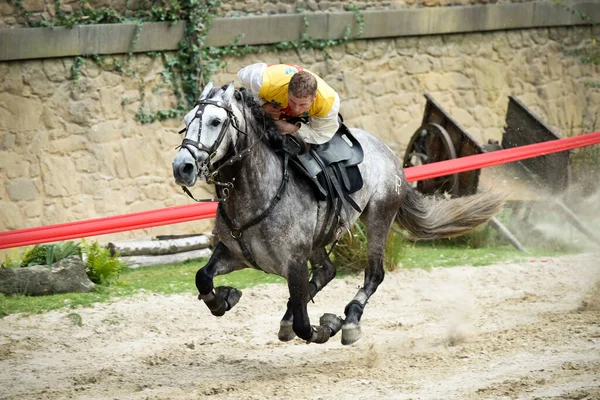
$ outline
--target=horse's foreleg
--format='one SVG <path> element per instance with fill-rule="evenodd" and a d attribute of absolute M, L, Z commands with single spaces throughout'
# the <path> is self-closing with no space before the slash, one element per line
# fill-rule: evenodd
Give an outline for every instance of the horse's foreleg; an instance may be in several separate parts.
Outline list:
<path fill-rule="evenodd" d="M 215 276 L 225 274 L 237 269 L 243 268 L 238 261 L 232 257 L 228 249 L 219 241 L 214 251 L 207 264 L 196 273 L 196 285 L 199 291 L 199 299 L 205 303 L 213 315 L 218 316 L 222 316 L 234 306 L 240 299 L 242 292 L 237 289 L 231 287 L 225 286 L 214 288 L 214 282 L 213 280 Z"/>
<path fill-rule="evenodd" d="M 292 319 L 292 328 L 294 333 L 300 338 L 313 343 L 323 343 L 329 340 L 330 337 L 341 328 L 341 319 L 333 315 L 328 315 L 321 318 L 321 325 L 317 326 L 311 326 L 307 310 L 307 304 L 310 292 L 308 278 L 308 271 L 306 267 L 306 260 L 302 263 L 295 263 L 290 269 L 288 276 L 288 288 L 290 293 L 290 297 L 287 307 Z"/>
<path fill-rule="evenodd" d="M 335 277 L 336 272 L 336 268 L 330 260 L 325 249 L 321 248 L 314 251 L 310 259 L 311 265 L 313 266 L 312 273 L 312 277 L 309 283 L 309 297 L 306 301 L 310 300 Z M 280 329 L 278 335 L 279 340 L 284 341 L 293 340 L 296 336 L 293 329 L 293 315 L 289 306 L 280 323 Z M 322 326 L 327 320 L 333 317 L 323 315 L 321 322 Z M 332 336 L 339 330 L 339 328 L 333 331 Z"/>

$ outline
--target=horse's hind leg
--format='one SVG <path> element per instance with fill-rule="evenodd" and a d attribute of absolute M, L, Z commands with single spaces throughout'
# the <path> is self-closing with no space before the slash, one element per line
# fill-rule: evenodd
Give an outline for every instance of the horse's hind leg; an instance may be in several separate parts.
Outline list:
<path fill-rule="evenodd" d="M 309 283 L 309 297 L 306 301 L 310 300 L 336 276 L 336 269 L 329 257 L 325 248 L 319 248 L 312 252 L 310 259 L 312 267 L 312 277 Z M 279 340 L 284 341 L 288 341 L 294 339 L 296 336 L 293 329 L 293 314 L 289 307 L 288 307 L 280 323 L 280 329 L 278 335 Z M 331 336 L 338 332 L 336 329 Z"/>
<path fill-rule="evenodd" d="M 394 218 L 395 212 L 393 214 L 388 212 L 374 213 L 372 207 L 362 215 L 366 219 L 367 227 L 368 251 L 368 264 L 365 270 L 364 283 L 352 301 L 346 306 L 345 311 L 346 318 L 342 327 L 342 344 L 346 345 L 354 343 L 359 339 L 361 334 L 360 321 L 366 304 L 369 298 L 373 295 L 384 278 L 384 273 L 383 256 L 388 233 Z M 395 208 L 384 207 L 385 210 L 391 209 L 395 210 Z"/>
<path fill-rule="evenodd" d="M 214 251 L 207 264 L 196 273 L 196 285 L 199 291 L 199 299 L 203 301 L 208 307 L 213 315 L 218 316 L 222 316 L 234 306 L 240 299 L 242 292 L 237 289 L 231 287 L 225 286 L 214 288 L 213 279 L 216 275 L 222 275 L 244 267 L 239 261 L 233 258 L 228 250 L 221 241 L 216 246 Z"/>

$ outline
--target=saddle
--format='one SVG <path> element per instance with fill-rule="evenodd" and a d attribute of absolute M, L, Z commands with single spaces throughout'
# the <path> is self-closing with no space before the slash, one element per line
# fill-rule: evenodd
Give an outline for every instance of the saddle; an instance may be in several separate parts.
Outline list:
<path fill-rule="evenodd" d="M 327 183 L 329 178 L 333 183 L 338 182 L 345 193 L 350 194 L 362 188 L 363 182 L 358 167 L 364 157 L 363 148 L 343 123 L 331 140 L 321 145 L 311 145 L 309 151 L 292 158 L 293 163 L 303 174 L 309 178 L 315 190 L 315 194 L 319 200 L 326 200 L 332 189 Z"/>
<path fill-rule="evenodd" d="M 309 152 L 294 155 L 290 158 L 292 165 L 310 181 L 317 199 L 321 201 L 328 201 L 333 207 L 329 209 L 334 211 L 327 216 L 328 233 L 322 232 L 321 239 L 324 243 L 329 241 L 337 224 L 334 223 L 333 216 L 339 219 L 342 208 L 346 208 L 346 205 L 351 205 L 358 213 L 363 212 L 349 195 L 361 189 L 363 185 L 363 180 L 357 165 L 363 161 L 364 155 L 362 147 L 344 124 L 340 122 L 340 127 L 332 139 L 322 145 L 310 145 Z"/>

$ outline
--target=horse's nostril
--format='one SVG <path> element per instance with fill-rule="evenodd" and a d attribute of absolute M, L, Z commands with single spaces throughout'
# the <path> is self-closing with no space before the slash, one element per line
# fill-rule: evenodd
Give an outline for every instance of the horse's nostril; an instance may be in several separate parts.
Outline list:
<path fill-rule="evenodd" d="M 182 176 L 188 176 L 194 173 L 194 165 L 190 163 L 185 163 L 180 169 Z"/>

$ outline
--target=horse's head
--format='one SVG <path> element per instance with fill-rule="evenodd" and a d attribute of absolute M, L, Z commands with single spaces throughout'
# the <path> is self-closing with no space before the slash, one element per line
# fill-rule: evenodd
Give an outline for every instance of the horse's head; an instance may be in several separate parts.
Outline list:
<path fill-rule="evenodd" d="M 185 125 L 185 137 L 173 162 L 173 174 L 177 184 L 190 187 L 195 184 L 198 176 L 205 180 L 209 177 L 211 165 L 223 159 L 235 138 L 233 136 L 238 132 L 230 133 L 232 120 L 235 118 L 232 107 L 232 102 L 234 91 L 233 83 L 229 84 L 225 90 L 214 87 L 211 81 L 204 89 L 193 109 L 184 117 Z"/>

